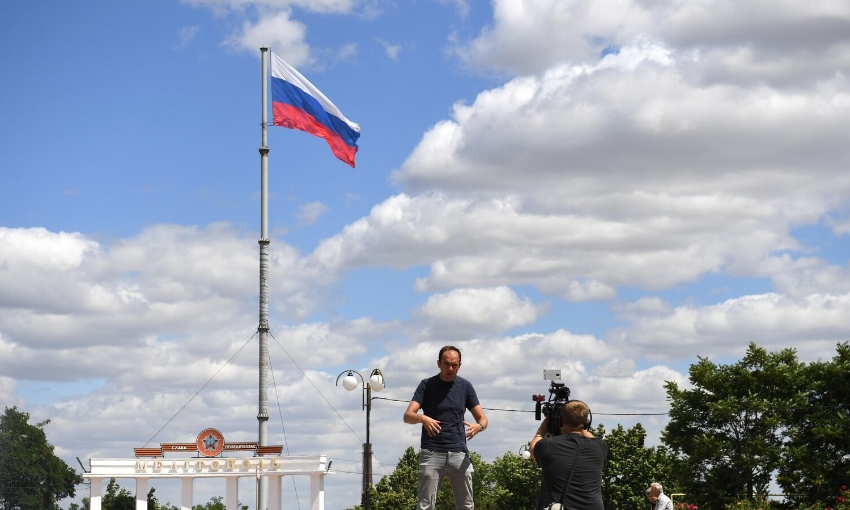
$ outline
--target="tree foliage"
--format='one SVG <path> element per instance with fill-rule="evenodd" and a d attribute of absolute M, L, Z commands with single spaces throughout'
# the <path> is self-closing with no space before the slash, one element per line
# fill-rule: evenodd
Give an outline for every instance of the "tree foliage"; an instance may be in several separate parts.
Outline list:
<path fill-rule="evenodd" d="M 102 499 L 101 506 L 102 510 L 135 510 L 136 506 L 135 499 L 128 490 L 119 486 L 113 477 L 108 483 L 106 491 Z M 148 493 L 148 510 L 179 510 L 178 507 L 169 503 L 161 504 L 155 496 L 155 488 L 151 487 Z M 203 505 L 193 505 L 192 510 L 226 510 L 226 506 L 221 496 L 213 496 L 210 501 Z M 82 499 L 82 505 L 73 502 L 69 507 L 69 510 L 90 510 L 90 499 L 86 497 Z M 239 510 L 248 510 L 248 505 L 238 505 Z"/>
<path fill-rule="evenodd" d="M 108 483 L 106 491 L 102 498 L 102 510 L 135 510 L 136 502 L 134 495 L 129 490 L 118 485 L 115 479 L 111 478 Z"/>
<path fill-rule="evenodd" d="M 82 483 L 82 478 L 62 460 L 54 455 L 54 447 L 48 442 L 44 428 L 51 420 L 47 420 L 33 425 L 29 423 L 29 413 L 20 412 L 16 407 L 6 408 L 0 419 L 0 510 L 59 510 L 58 500 L 75 495 L 75 485 Z"/>
<path fill-rule="evenodd" d="M 533 462 L 510 452 L 496 459 L 490 468 L 492 481 L 491 491 L 494 510 L 535 510 L 537 495 L 540 484 L 541 476 L 540 468 Z"/>
<path fill-rule="evenodd" d="M 603 472 L 603 498 L 605 510 L 628 510 L 646 507 L 645 489 L 653 482 L 659 482 L 668 487 L 667 493 L 677 490 L 671 475 L 671 464 L 672 456 L 665 446 L 645 447 L 646 429 L 639 423 L 629 429 L 625 429 L 620 424 L 607 435 L 603 425 L 593 430 L 594 435 L 607 441 L 609 449 L 608 459 Z"/>
<path fill-rule="evenodd" d="M 645 490 L 651 482 L 670 479 L 670 455 L 666 447 L 645 447 L 646 430 L 639 424 L 629 430 L 619 426 L 607 435 L 602 425 L 592 430 L 597 437 L 603 438 L 609 443 L 609 461 L 603 474 L 603 497 L 606 509 L 613 510 L 640 508 L 645 503 Z M 475 471 L 473 483 L 476 510 L 531 510 L 535 509 L 541 477 L 540 468 L 532 461 L 510 452 L 498 457 L 491 463 L 484 462 L 476 452 L 469 452 Z M 394 472 L 382 478 L 372 490 L 372 507 L 382 510 L 408 510 L 416 507 L 418 488 L 418 454 L 412 447 L 408 447 L 398 462 Z M 444 480 L 438 492 L 436 510 L 454 510 L 454 498 L 448 480 Z M 352 510 L 361 510 L 359 505 Z"/>
<path fill-rule="evenodd" d="M 372 507 L 389 510 L 405 510 L 416 507 L 418 491 L 418 469 L 419 455 L 412 447 L 408 447 L 399 460 L 395 469 L 392 474 L 383 477 L 372 489 L 371 503 Z M 476 507 L 482 510 L 493 508 L 489 488 L 491 484 L 491 476 L 489 467 L 476 452 L 470 452 L 470 458 L 475 472 L 473 476 L 473 489 Z M 435 510 L 453 510 L 455 506 L 453 493 L 448 479 L 444 479 L 439 489 Z M 353 510 L 360 510 L 361 506 L 355 506 Z"/>
<path fill-rule="evenodd" d="M 792 501 L 830 501 L 841 488 L 850 485 L 850 346 L 846 343 L 838 345 L 836 354 L 830 362 L 818 361 L 810 364 L 804 369 L 806 383 L 803 404 L 792 409 L 787 428 L 788 440 L 778 472 L 777 481 Z"/>
<path fill-rule="evenodd" d="M 371 503 L 373 507 L 390 510 L 415 508 L 417 500 L 418 482 L 418 460 L 419 456 L 412 447 L 408 447 L 399 460 L 393 472 L 388 476 L 384 476 L 372 489 Z"/>
<path fill-rule="evenodd" d="M 204 505 L 193 505 L 192 510 L 226 510 L 226 505 L 223 501 L 223 498 L 220 496 L 213 496 L 211 500 Z M 238 508 L 241 510 L 248 510 L 249 507 L 246 505 L 238 504 Z"/>
<path fill-rule="evenodd" d="M 718 365 L 701 356 L 698 362 L 690 367 L 689 380 L 693 389 L 681 390 L 675 382 L 668 381 L 665 386 L 670 404 L 670 420 L 662 435 L 662 440 L 676 456 L 673 466 L 676 480 L 689 499 L 704 507 L 721 508 L 739 499 L 751 499 L 767 493 L 772 474 L 779 467 L 784 441 L 783 433 L 789 417 L 788 410 L 799 405 L 803 370 L 793 349 L 771 353 L 751 343 L 743 359 L 732 365 Z"/>

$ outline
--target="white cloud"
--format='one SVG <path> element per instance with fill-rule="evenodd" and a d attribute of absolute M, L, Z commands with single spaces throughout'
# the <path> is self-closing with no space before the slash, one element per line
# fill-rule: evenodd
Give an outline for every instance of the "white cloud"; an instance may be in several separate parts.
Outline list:
<path fill-rule="evenodd" d="M 846 211 L 837 211 L 837 214 L 833 217 L 827 218 L 827 223 L 837 236 L 840 236 L 850 234 L 850 214 Z"/>
<path fill-rule="evenodd" d="M 458 338 L 467 336 L 472 332 L 496 333 L 535 322 L 546 311 L 546 306 L 536 305 L 528 298 L 521 298 L 506 285 L 493 288 L 471 288 L 455 289 L 447 293 L 431 295 L 425 304 L 420 307 L 419 313 L 433 321 L 433 335 L 441 337 Z"/>
<path fill-rule="evenodd" d="M 340 15 L 352 13 L 355 6 L 354 0 L 183 0 L 195 6 L 205 6 L 221 17 L 232 17 L 241 21 L 239 28 L 235 29 L 224 41 L 224 45 L 235 51 L 242 51 L 256 53 L 260 47 L 268 47 L 292 66 L 304 68 L 322 68 L 316 55 L 317 51 L 307 41 L 307 25 L 293 17 L 293 7 L 315 13 Z M 321 48 L 318 53 L 327 55 L 332 62 L 349 62 L 357 55 L 358 48 L 356 43 L 348 43 L 335 50 Z M 367 17 L 376 15 L 375 7 L 367 2 L 362 3 L 363 15 Z"/>
<path fill-rule="evenodd" d="M 469 14 L 470 10 L 469 0 L 437 0 L 441 2 L 439 3 L 453 4 L 455 5 L 459 16 L 462 18 L 466 18 Z"/>
<path fill-rule="evenodd" d="M 824 0 L 802 4 L 791 1 L 773 2 L 769 5 L 725 0 L 706 2 L 689 2 L 637 0 L 608 0 L 593 2 L 565 2 L 554 0 L 523 2 L 495 0 L 492 25 L 484 28 L 475 39 L 455 46 L 454 51 L 468 65 L 505 71 L 515 74 L 537 73 L 566 61 L 576 63 L 594 61 L 608 48 L 618 49 L 633 44 L 637 38 L 646 37 L 660 41 L 676 52 L 698 52 L 701 62 L 699 72 L 707 81 L 728 80 L 755 83 L 765 80 L 774 83 L 792 83 L 815 76 L 826 78 L 836 71 L 845 72 L 850 68 L 850 48 L 845 38 L 850 25 L 850 8 L 842 0 Z"/>
<path fill-rule="evenodd" d="M 248 21 L 243 22 L 241 28 L 229 36 L 225 43 L 233 49 L 256 52 L 261 47 L 265 46 L 270 47 L 273 52 L 295 67 L 308 66 L 312 63 L 311 50 L 306 40 L 306 26 L 301 22 L 291 19 L 291 11 L 285 10 L 266 16 L 253 23 Z"/>
<path fill-rule="evenodd" d="M 359 52 L 359 46 L 355 43 L 350 43 L 344 45 L 337 50 L 333 58 L 333 62 L 350 62 L 355 59 Z"/>
<path fill-rule="evenodd" d="M 438 349 L 454 342 L 464 351 L 462 375 L 474 382 L 493 427 L 470 445 L 487 459 L 518 449 L 536 429 L 530 395 L 547 391 L 542 368 L 561 368 L 574 397 L 589 402 L 599 424 L 643 424 L 654 442 L 666 422 L 665 380 L 687 385 L 686 366 L 701 355 L 724 360 L 741 355 L 751 340 L 771 350 L 794 346 L 802 359 L 826 358 L 849 336 L 850 270 L 835 246 L 846 242 L 850 103 L 848 5 L 845 1 L 777 2 L 768 9 L 739 1 L 688 2 L 620 0 L 586 2 L 496 0 L 492 25 L 456 52 L 471 66 L 522 75 L 454 106 L 450 117 L 432 126 L 392 177 L 402 189 L 304 255 L 281 239 L 272 239 L 271 442 L 292 445 L 292 453 L 328 453 L 337 467 L 361 448 L 364 416 L 361 397 L 333 385 L 339 370 L 382 368 L 388 384 L 371 412 L 376 457 L 390 468 L 406 446 L 418 444 L 418 428 L 402 424 L 401 415 L 418 381 L 435 373 Z M 72 458 L 129 456 L 135 441 L 189 441 L 211 422 L 234 438 L 255 438 L 257 401 L 257 235 L 225 224 L 199 226 L 152 225 L 137 234 L 105 243 L 88 234 L 0 227 L 0 401 L 28 406 L 36 420 L 50 417 L 60 453 Z M 358 45 L 316 49 L 307 42 L 308 25 L 294 13 L 376 13 L 375 2 L 196 0 L 238 27 L 227 41 L 235 48 L 253 51 L 265 43 L 295 66 L 312 64 L 319 54 L 334 62 L 358 58 Z M 389 286 L 375 285 L 382 304 L 411 289 L 426 295 L 401 297 L 397 309 L 380 311 L 386 319 L 347 317 L 335 307 L 349 298 L 340 284 L 352 270 L 365 267 L 410 270 Z M 618 316 L 599 325 L 548 316 L 548 304 L 609 299 Z M 344 508 L 359 495 L 359 475 L 327 479 L 328 508 Z M 795 233 L 809 225 L 826 226 L 835 236 L 819 244 Z M 21 387 L 32 383 L 62 389 L 42 403 Z M 319 201 L 302 207 L 301 221 L 315 222 L 327 208 Z M 720 302 L 707 303 L 704 286 L 735 286 Z M 547 296 L 539 303 L 513 289 L 530 287 Z M 398 58 L 399 47 L 379 40 L 390 58 Z M 743 289 L 750 277 L 771 291 Z M 455 1 L 462 14 L 472 4 Z M 524 334 L 499 336 L 518 327 Z"/>
<path fill-rule="evenodd" d="M 826 294 L 812 294 L 797 298 L 774 293 L 737 297 L 715 305 L 704 306 L 684 305 L 673 308 L 666 314 L 657 309 L 645 313 L 638 308 L 631 308 L 628 314 L 630 325 L 611 336 L 611 340 L 625 348 L 644 350 L 650 358 L 670 360 L 696 354 L 705 357 L 718 357 L 741 356 L 751 341 L 771 351 L 794 345 L 801 359 L 814 360 L 825 352 L 834 351 L 834 345 L 850 337 L 850 326 L 845 319 L 850 309 L 850 293 L 834 295 Z"/>
<path fill-rule="evenodd" d="M 789 91 L 762 86 L 706 85 L 690 82 L 681 69 L 682 63 L 658 46 L 645 43 L 608 56 L 595 66 L 556 66 L 540 76 L 514 79 L 503 86 L 480 93 L 472 105 L 456 104 L 452 120 L 442 121 L 424 135 L 420 143 L 392 178 L 412 190 L 437 187 L 458 190 L 491 189 L 535 192 L 542 206 L 554 207 L 557 198 L 561 210 L 575 210 L 597 198 L 605 198 L 607 207 L 614 205 L 609 198 L 623 192 L 649 192 L 649 200 L 659 199 L 654 192 L 697 199 L 717 199 L 732 194 L 745 194 L 761 199 L 775 196 L 776 190 L 820 193 L 822 198 L 833 201 L 841 192 L 810 176 L 833 172 L 846 161 L 847 132 L 838 128 L 850 107 L 846 78 L 839 76 L 822 82 L 815 90 Z M 846 190 L 848 181 L 841 178 L 837 189 Z M 786 207 L 790 211 L 802 205 L 792 200 Z M 805 124 L 805 132 L 787 128 Z"/>
<path fill-rule="evenodd" d="M 319 13 L 349 13 L 354 5 L 354 0 L 181 0 L 194 6 L 206 6 L 217 12 L 232 10 L 240 11 L 249 8 L 255 8 L 259 10 L 274 11 L 296 7 Z"/>
<path fill-rule="evenodd" d="M 196 25 L 190 25 L 181 27 L 178 32 L 180 40 L 180 46 L 183 47 L 189 44 L 197 35 L 200 31 L 200 27 Z"/>
<path fill-rule="evenodd" d="M 397 44 L 392 44 L 382 39 L 378 38 L 377 41 L 384 49 L 384 51 L 388 58 L 394 62 L 398 62 L 398 56 L 401 50 L 401 46 Z"/>
<path fill-rule="evenodd" d="M 508 0 L 495 0 L 493 4 L 494 12 L 493 26 L 486 27 L 477 38 L 465 45 L 455 48 L 456 54 L 469 65 L 487 67 L 519 74 L 538 72 L 565 60 L 576 62 L 596 60 L 606 46 L 622 44 L 647 30 L 652 20 L 652 13 L 638 2 L 627 0 L 606 0 L 591 2 L 567 2 L 556 0 L 547 0 L 531 2 L 519 2 Z"/>
<path fill-rule="evenodd" d="M 11 407 L 23 404 L 22 400 L 15 395 L 15 391 L 17 386 L 17 379 L 0 375 L 0 399 L 5 407 Z M 7 350 L 5 353 L 3 348 L 5 344 L 2 340 L 2 336 L 0 336 L 0 351 L 5 356 L 9 354 Z"/>
<path fill-rule="evenodd" d="M 814 257 L 804 257 L 793 259 L 787 255 L 772 258 L 766 265 L 770 268 L 766 272 L 771 274 L 771 280 L 775 289 L 784 294 L 799 298 L 819 293 L 840 294 L 850 291 L 850 266 L 846 265 L 842 266 L 832 265 L 821 259 Z"/>
<path fill-rule="evenodd" d="M 302 226 L 306 226 L 315 224 L 321 216 L 329 210 L 329 207 L 321 202 L 315 201 L 302 205 L 299 209 L 297 217 L 300 225 Z"/>

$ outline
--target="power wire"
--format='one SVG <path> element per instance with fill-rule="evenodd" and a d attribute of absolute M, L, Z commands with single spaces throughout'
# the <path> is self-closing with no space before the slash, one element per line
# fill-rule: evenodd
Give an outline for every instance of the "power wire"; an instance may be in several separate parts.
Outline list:
<path fill-rule="evenodd" d="M 179 414 L 192 401 L 195 397 L 215 380 L 219 377 L 219 375 L 233 360 L 258 332 L 255 332 L 236 352 L 233 356 L 224 363 L 219 369 L 195 394 L 167 421 L 143 446 L 144 448 Z"/>
<path fill-rule="evenodd" d="M 667 415 L 670 414 L 666 412 L 662 413 L 601 413 L 593 412 L 593 416 L 660 416 Z M 482 409 L 490 411 L 510 412 L 529 413 L 533 413 L 537 411 L 531 410 L 507 409 L 482 407 Z M 404 403 L 408 403 L 410 401 L 380 397 L 373 397 L 373 399 Z"/>
<path fill-rule="evenodd" d="M 275 395 L 282 429 L 284 438 L 284 444 L 288 457 L 290 453 L 288 445 L 288 440 L 286 436 L 285 428 L 282 416 L 282 411 L 278 391 L 277 392 L 276 380 L 274 376 L 274 370 L 272 366 L 271 358 L 269 356 L 269 366 L 272 377 Z M 289 477 L 291 478 L 296 500 L 299 510 L 300 510 L 300 501 L 298 497 L 298 492 L 294 477 Z"/>
<path fill-rule="evenodd" d="M 361 444 L 365 442 L 360 437 L 341 415 L 313 382 L 306 373 L 302 370 L 300 366 L 275 337 L 270 333 L 268 334 L 274 339 L 277 344 L 300 372 L 327 404 L 357 438 Z M 390 474 L 374 453 L 372 455 L 377 462 L 388 475 Z M 374 400 L 377 397 L 373 397 Z"/>

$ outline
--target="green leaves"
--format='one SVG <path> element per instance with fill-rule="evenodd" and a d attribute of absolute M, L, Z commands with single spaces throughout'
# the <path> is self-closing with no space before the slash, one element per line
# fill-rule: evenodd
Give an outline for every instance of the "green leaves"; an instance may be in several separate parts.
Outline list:
<path fill-rule="evenodd" d="M 666 485 L 670 479 L 671 459 L 668 450 L 663 446 L 645 447 L 646 429 L 639 423 L 629 429 L 625 429 L 619 424 L 610 433 L 606 433 L 603 425 L 593 430 L 594 435 L 607 441 L 609 448 L 608 460 L 603 471 L 603 499 L 606 510 L 628 510 L 645 507 L 647 503 L 645 491 L 652 482 L 661 482 Z"/>
<path fill-rule="evenodd" d="M 801 401 L 789 410 L 789 418 L 785 427 L 786 441 L 777 478 L 786 493 L 804 495 L 790 499 L 799 502 L 828 501 L 834 497 L 837 488 L 844 486 L 850 481 L 850 348 L 847 343 L 838 344 L 836 356 L 830 361 L 815 361 L 804 368 L 801 389 Z"/>
<path fill-rule="evenodd" d="M 18 411 L 16 407 L 5 408 L 5 412 L 0 418 L 0 509 L 33 510 L 55 510 L 59 508 L 57 502 L 63 498 L 75 495 L 75 486 L 82 482 L 82 478 L 63 461 L 54 455 L 54 447 L 48 442 L 44 429 L 49 423 L 49 419 L 32 426 L 29 422 L 29 414 Z"/>
<path fill-rule="evenodd" d="M 673 381 L 665 385 L 670 403 L 670 421 L 661 438 L 675 455 L 675 472 L 684 492 L 703 507 L 720 508 L 739 501 L 759 501 L 766 495 L 773 474 L 792 504 L 834 498 L 836 488 L 847 482 L 850 471 L 850 426 L 850 406 L 850 350 L 845 343 L 838 346 L 838 356 L 831 362 L 800 363 L 793 348 L 770 353 L 751 342 L 744 357 L 736 363 L 721 366 L 701 357 L 689 370 L 690 389 L 681 391 Z"/>

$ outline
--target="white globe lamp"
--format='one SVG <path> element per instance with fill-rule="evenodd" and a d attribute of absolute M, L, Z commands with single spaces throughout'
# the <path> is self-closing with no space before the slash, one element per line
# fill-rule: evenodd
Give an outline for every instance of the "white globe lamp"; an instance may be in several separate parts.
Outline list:
<path fill-rule="evenodd" d="M 375 373 L 371 375 L 369 380 L 369 384 L 372 390 L 376 392 L 380 392 L 384 387 L 384 383 L 383 378 L 380 373 Z"/>
<path fill-rule="evenodd" d="M 343 379 L 342 384 L 346 390 L 351 391 L 355 389 L 358 385 L 357 380 L 353 375 L 350 373 Z"/>

